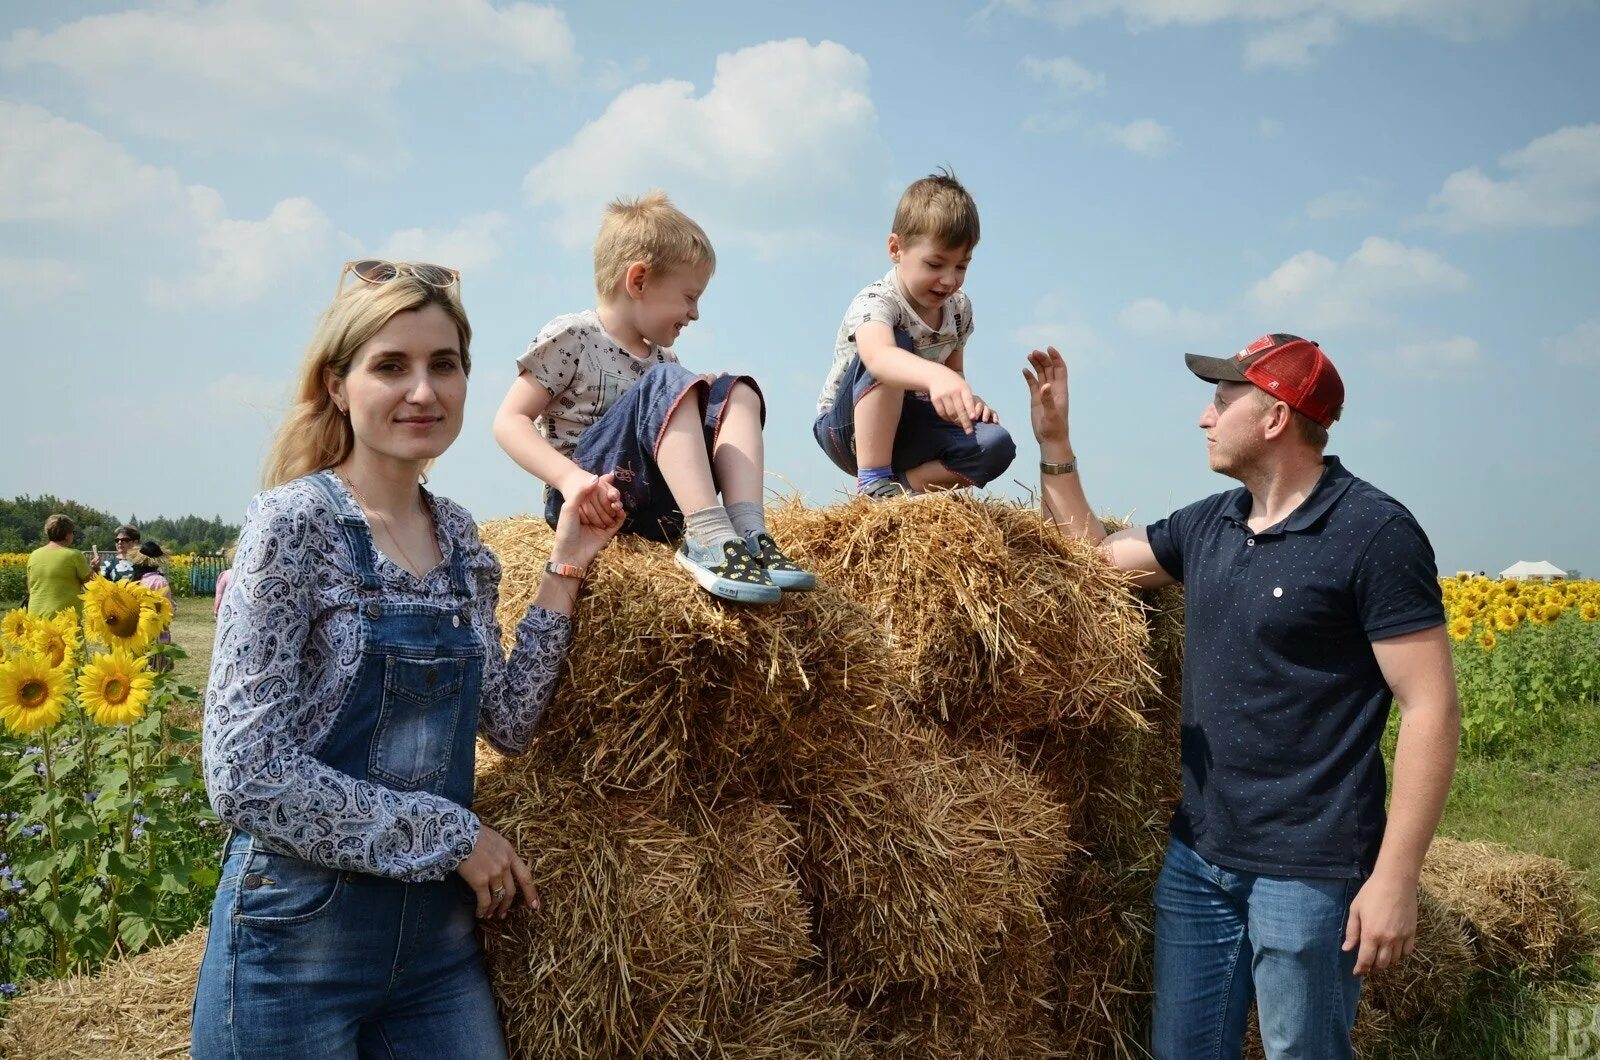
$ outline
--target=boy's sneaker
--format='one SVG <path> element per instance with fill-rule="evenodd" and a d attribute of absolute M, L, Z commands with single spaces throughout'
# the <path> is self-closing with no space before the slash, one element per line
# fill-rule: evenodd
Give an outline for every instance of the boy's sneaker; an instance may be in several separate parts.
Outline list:
<path fill-rule="evenodd" d="M 685 539 L 675 553 L 675 562 L 693 577 L 704 590 L 720 598 L 747 603 L 775 603 L 781 600 L 782 591 L 769 577 L 764 567 L 742 540 L 723 541 L 720 546 L 704 546 Z"/>
<path fill-rule="evenodd" d="M 891 477 L 874 481 L 860 491 L 861 495 L 874 500 L 884 500 L 907 497 L 915 495 L 897 479 Z"/>
<path fill-rule="evenodd" d="M 773 538 L 766 532 L 753 532 L 744 538 L 750 552 L 765 569 L 770 580 L 783 591 L 808 591 L 815 588 L 816 579 L 814 574 L 802 568 L 785 554 L 776 544 Z"/>

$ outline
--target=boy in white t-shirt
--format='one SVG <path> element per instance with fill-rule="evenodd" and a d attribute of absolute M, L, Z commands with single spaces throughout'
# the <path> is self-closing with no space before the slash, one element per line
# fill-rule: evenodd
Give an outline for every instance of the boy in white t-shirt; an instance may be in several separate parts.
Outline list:
<path fill-rule="evenodd" d="M 707 591 L 726 599 L 755 603 L 776 603 L 783 590 L 810 590 L 816 579 L 783 554 L 765 527 L 763 502 L 763 398 L 754 380 L 745 376 L 699 376 L 680 365 L 670 349 L 681 330 L 699 317 L 698 302 L 715 269 L 715 252 L 701 227 L 671 204 L 666 195 L 656 191 L 636 201 L 618 200 L 607 208 L 594 249 L 598 308 L 558 317 L 546 325 L 517 361 L 520 370 L 494 420 L 495 439 L 519 465 L 546 483 L 546 518 L 553 527 L 566 496 L 575 496 L 598 476 L 610 478 L 604 489 L 591 491 L 579 515 L 589 525 L 610 525 L 622 518 L 624 531 L 665 542 L 683 532 L 675 560 Z"/>
<path fill-rule="evenodd" d="M 1003 473 L 1015 456 L 1015 445 L 990 408 L 972 392 L 963 375 L 966 346 L 973 329 L 971 302 L 960 289 L 980 234 L 975 201 L 952 175 L 943 171 L 914 182 L 900 198 L 887 244 L 892 270 L 860 292 L 849 305 L 836 339 L 834 362 L 820 395 L 813 436 L 838 467 L 855 476 L 862 495 L 881 500 L 937 488 L 985 485 Z"/>

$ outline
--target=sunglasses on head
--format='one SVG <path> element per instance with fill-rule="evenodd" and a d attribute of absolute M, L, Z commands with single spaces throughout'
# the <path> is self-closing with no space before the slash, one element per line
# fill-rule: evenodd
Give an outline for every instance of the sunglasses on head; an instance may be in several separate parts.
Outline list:
<path fill-rule="evenodd" d="M 410 276 L 428 285 L 442 289 L 456 286 L 459 292 L 461 277 L 458 270 L 428 263 L 406 262 L 392 262 L 379 259 L 363 259 L 345 263 L 340 273 L 337 294 L 343 291 L 346 275 L 353 274 L 360 280 L 372 285 L 380 285 L 391 281 L 402 275 Z"/>

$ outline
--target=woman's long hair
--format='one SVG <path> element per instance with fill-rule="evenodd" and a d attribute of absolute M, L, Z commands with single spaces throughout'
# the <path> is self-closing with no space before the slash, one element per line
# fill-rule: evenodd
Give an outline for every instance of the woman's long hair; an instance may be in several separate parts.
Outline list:
<path fill-rule="evenodd" d="M 354 441 L 350 420 L 334 405 L 326 383 L 327 372 L 343 379 L 349 372 L 356 352 L 376 335 L 397 314 L 438 304 L 454 320 L 459 334 L 463 373 L 470 372 L 470 325 L 453 288 L 437 288 L 404 274 L 379 285 L 358 280 L 341 292 L 323 314 L 302 359 L 294 403 L 278 431 L 263 470 L 263 486 L 269 489 L 303 476 L 338 465 L 350 455 Z"/>

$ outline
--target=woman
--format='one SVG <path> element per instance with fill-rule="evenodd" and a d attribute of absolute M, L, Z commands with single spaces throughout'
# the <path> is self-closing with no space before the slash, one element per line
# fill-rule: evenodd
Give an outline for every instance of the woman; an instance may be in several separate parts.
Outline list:
<path fill-rule="evenodd" d="M 80 592 L 92 576 L 87 562 L 81 553 L 71 547 L 75 538 L 75 523 L 64 514 L 53 514 L 43 523 L 47 543 L 30 553 L 27 566 L 28 611 L 35 615 L 50 617 L 67 608 L 76 608 L 81 615 Z"/>
<path fill-rule="evenodd" d="M 228 584 L 231 579 L 231 569 L 235 559 L 236 545 L 231 545 L 223 551 L 222 556 L 224 567 L 217 576 L 214 586 L 214 615 L 219 615 Z"/>
<path fill-rule="evenodd" d="M 575 516 L 557 525 L 550 564 L 506 657 L 495 615 L 500 569 L 465 509 L 422 488 L 422 474 L 459 434 L 467 386 L 470 327 L 456 295 L 460 277 L 438 266 L 363 262 L 345 267 L 358 278 L 325 312 L 302 363 L 297 399 L 267 459 L 266 490 L 251 502 L 221 613 L 205 712 L 204 766 L 212 806 L 231 827 L 195 1000 L 191 1051 L 196 1059 L 295 1056 L 500 1058 L 505 1052 L 473 918 L 505 918 L 518 896 L 532 908 L 539 902 L 528 868 L 510 843 L 472 814 L 474 740 L 480 731 L 503 752 L 524 751 L 551 696 L 571 641 L 571 612 L 587 565 L 620 526 L 583 527 Z"/>
<path fill-rule="evenodd" d="M 162 572 L 161 563 L 166 555 L 157 541 L 143 541 L 131 560 L 136 583 L 149 590 L 164 594 L 170 607 L 174 607 L 173 595 L 169 581 Z M 164 655 L 151 659 L 151 667 L 160 672 L 170 671 L 174 665 L 172 659 Z M 169 628 L 161 633 L 159 643 L 165 645 L 172 643 L 172 636 Z"/>

